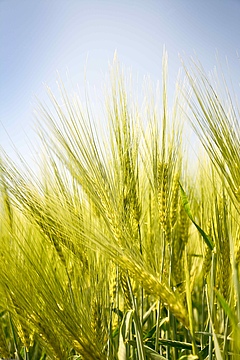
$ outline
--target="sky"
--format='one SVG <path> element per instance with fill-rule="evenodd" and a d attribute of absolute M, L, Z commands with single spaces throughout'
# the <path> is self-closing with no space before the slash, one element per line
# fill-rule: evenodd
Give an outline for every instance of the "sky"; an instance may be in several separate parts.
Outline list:
<path fill-rule="evenodd" d="M 46 96 L 45 83 L 56 90 L 57 70 L 63 79 L 68 70 L 72 83 L 83 87 L 85 70 L 89 85 L 100 93 L 116 49 L 121 64 L 132 71 L 133 75 L 141 79 L 144 75 L 150 76 L 153 82 L 161 81 L 163 47 L 168 51 L 169 77 L 169 92 L 173 89 L 178 71 L 181 66 L 180 56 L 186 60 L 196 55 L 207 72 L 213 69 L 216 62 L 216 52 L 223 63 L 227 57 L 236 90 L 239 92 L 240 68 L 240 0 L 107 0 L 0 0 L 0 146 L 14 159 L 14 146 L 28 159 L 31 155 L 31 145 L 25 146 L 30 143 L 35 144 L 35 118 L 34 113 L 36 98 L 43 100 Z"/>

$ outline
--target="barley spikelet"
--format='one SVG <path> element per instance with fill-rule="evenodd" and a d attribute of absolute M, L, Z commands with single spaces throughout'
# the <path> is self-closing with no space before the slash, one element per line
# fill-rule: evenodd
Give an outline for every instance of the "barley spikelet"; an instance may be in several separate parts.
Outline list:
<path fill-rule="evenodd" d="M 111 266 L 110 267 L 109 285 L 109 292 L 110 302 L 113 303 L 116 297 L 117 291 L 117 273 L 116 269 L 113 265 Z"/>
<path fill-rule="evenodd" d="M 120 278 L 121 286 L 123 291 L 124 297 L 125 305 L 127 309 L 131 309 L 132 307 L 132 302 L 130 293 L 129 288 L 127 281 L 126 275 L 122 270 L 120 273 Z"/>
<path fill-rule="evenodd" d="M 165 240 L 168 245 L 170 245 L 171 239 L 171 233 L 172 233 L 171 229 L 172 231 L 171 227 L 169 217 L 167 217 L 166 224 L 165 233 L 164 231 Z"/>
<path fill-rule="evenodd" d="M 53 355 L 56 360 L 61 360 L 64 358 L 64 354 L 61 348 L 61 346 L 57 335 L 53 333 L 52 328 L 48 325 L 43 323 L 40 319 L 35 317 L 35 315 L 31 315 L 31 319 L 33 320 L 34 324 L 34 330 L 35 332 L 44 342 Z"/>
<path fill-rule="evenodd" d="M 220 199 L 219 214 L 221 225 L 220 234 L 220 261 L 221 269 L 219 269 L 220 277 L 220 287 L 222 294 L 226 300 L 227 299 L 228 299 L 230 287 L 229 288 L 231 272 L 230 251 L 230 247 L 228 229 L 226 223 L 227 225 L 227 214 L 226 210 L 227 204 L 226 198 L 223 194 L 223 197 Z"/>
<path fill-rule="evenodd" d="M 84 344 L 84 346 L 80 340 L 75 340 L 75 338 L 72 342 L 72 345 L 75 350 L 81 355 L 81 359 L 86 360 L 104 360 L 107 358 L 101 354 L 97 353 L 96 349 L 93 343 L 93 346 L 88 346 Z"/>
<path fill-rule="evenodd" d="M 140 282 L 147 293 L 151 294 L 157 298 L 160 298 L 166 306 L 168 306 L 170 310 L 177 319 L 182 322 L 183 325 L 188 328 L 189 326 L 187 311 L 185 307 L 180 300 L 167 285 L 161 282 L 154 276 L 144 268 L 135 262 L 129 260 L 127 257 L 123 256 L 120 260 L 123 266 L 129 270 L 133 275 L 136 280 Z"/>
<path fill-rule="evenodd" d="M 16 326 L 18 334 L 18 335 L 22 343 L 26 349 L 27 352 L 29 352 L 29 348 L 31 345 L 31 339 L 29 334 L 29 330 L 18 321 L 16 322 Z"/>
<path fill-rule="evenodd" d="M 135 167 L 133 159 L 134 156 L 133 151 L 128 149 L 123 157 L 123 165 L 122 163 L 123 169 L 123 212 L 122 216 L 123 218 L 123 222 L 127 228 L 130 235 L 133 240 L 139 243 L 140 247 L 140 251 L 142 252 L 141 245 L 141 239 L 139 237 L 139 224 L 141 213 L 141 209 L 140 202 L 138 197 L 137 188 L 137 181 L 135 172 Z"/>
<path fill-rule="evenodd" d="M 176 283 L 177 284 L 178 284 L 182 283 L 184 278 L 183 261 L 183 255 L 182 257 L 183 252 L 188 240 L 188 232 L 189 222 L 185 211 L 183 207 L 184 206 L 181 206 L 177 226 L 177 235 L 173 236 L 172 265 L 173 277 Z"/>
<path fill-rule="evenodd" d="M 212 251 L 209 246 L 205 245 L 204 259 L 202 267 L 202 272 L 205 279 L 210 271 L 212 260 Z M 212 232 L 211 221 L 209 220 L 207 229 L 207 233 L 210 238 L 212 238 Z"/>
<path fill-rule="evenodd" d="M 55 249 L 58 255 L 60 260 L 66 269 L 67 265 L 66 260 L 64 256 L 62 248 L 57 237 L 58 236 L 53 235 L 52 237 L 51 235 L 51 239 Z"/>
<path fill-rule="evenodd" d="M 235 191 L 235 195 L 238 202 L 240 202 L 240 185 Z"/>
<path fill-rule="evenodd" d="M 236 249 L 235 256 L 235 261 L 237 265 L 240 263 L 240 237 L 238 236 L 236 243 L 238 244 Z"/>
<path fill-rule="evenodd" d="M 30 339 L 29 347 L 33 347 L 34 343 L 35 331 L 33 330 L 29 335 L 29 341 Z"/>
<path fill-rule="evenodd" d="M 105 198 L 104 194 L 102 194 L 98 189 L 96 184 L 96 195 L 98 196 L 99 200 L 99 206 L 103 209 L 102 214 L 104 214 L 105 219 L 107 227 L 108 227 L 111 232 L 113 237 L 118 244 L 122 247 L 124 247 L 123 239 L 122 234 L 121 226 L 119 223 L 119 219 L 115 216 L 116 212 L 112 210 L 109 206 L 108 202 Z"/>
<path fill-rule="evenodd" d="M 184 277 L 183 263 L 182 259 L 183 259 L 182 255 L 182 251 L 181 247 L 180 240 L 178 237 L 174 237 L 173 241 L 172 260 L 172 271 L 173 277 L 175 281 L 176 285 L 181 283 L 183 281 Z"/>
<path fill-rule="evenodd" d="M 27 352 L 29 352 L 29 348 L 31 345 L 31 340 L 29 327 L 27 323 L 27 321 L 23 320 L 25 321 L 21 320 L 24 318 L 24 311 L 21 309 L 19 307 L 17 303 L 13 294 L 9 294 L 13 304 L 15 311 L 16 316 L 16 320 L 15 322 L 18 334 L 19 337 L 23 345 L 26 349 Z M 27 317 L 25 313 L 25 318 Z"/>
<path fill-rule="evenodd" d="M 183 259 L 184 259 L 183 254 L 184 246 L 185 246 L 182 242 L 180 237 L 176 234 L 173 236 L 172 255 L 172 281 L 177 293 L 178 293 L 181 299 L 183 299 L 183 294 L 185 298 L 185 289 L 186 285 L 185 278 L 184 266 Z"/>
<path fill-rule="evenodd" d="M 179 285 L 183 280 L 184 273 L 183 271 L 183 267 L 181 259 L 175 257 L 173 258 L 172 269 L 172 273 L 175 284 L 175 285 Z"/>
<path fill-rule="evenodd" d="M 103 342 L 105 331 L 103 324 L 103 312 L 102 314 L 103 309 L 96 296 L 94 296 L 91 302 L 91 328 L 93 332 L 93 336 L 100 342 Z"/>
<path fill-rule="evenodd" d="M 206 278 L 209 273 L 211 268 L 212 258 L 212 250 L 208 247 L 210 246 L 205 245 L 204 259 L 203 263 L 202 268 L 203 277 Z"/>
<path fill-rule="evenodd" d="M 112 328 L 114 328 L 118 326 L 118 322 L 119 320 L 118 316 L 113 309 L 117 307 L 119 302 L 119 288 L 121 280 L 119 278 L 119 270 L 118 266 L 112 266 L 112 269 L 111 274 L 109 278 L 110 279 L 109 284 L 109 294 L 110 302 L 112 307 L 111 312 L 111 324 Z"/>
<path fill-rule="evenodd" d="M 170 224 L 172 230 L 175 225 L 177 220 L 178 209 L 179 199 L 179 175 L 177 172 L 174 176 L 172 190 L 172 196 L 170 210 Z"/>
<path fill-rule="evenodd" d="M 66 262 L 65 258 L 63 254 L 62 248 L 60 244 L 60 239 L 65 245 L 67 241 L 61 233 L 62 232 L 63 233 L 62 227 L 61 224 L 56 222 L 49 213 L 44 210 L 43 205 L 39 200 L 38 198 L 34 199 L 30 198 L 28 202 L 28 206 L 30 210 L 31 216 L 35 216 L 35 220 L 41 231 L 52 243 L 58 255 L 61 262 L 63 263 L 64 267 L 66 267 Z M 33 200 L 35 200 L 35 204 L 34 202 Z"/>
<path fill-rule="evenodd" d="M 180 242 L 185 246 L 188 241 L 189 222 L 187 215 L 183 206 L 181 206 L 179 220 L 179 232 Z"/>
<path fill-rule="evenodd" d="M 229 244 L 228 240 L 224 239 L 223 238 L 222 251 L 223 251 L 221 257 L 221 264 L 222 264 L 220 272 L 221 276 L 221 280 L 220 285 L 221 291 L 225 299 L 228 299 L 229 291 L 230 290 L 229 286 L 231 271 L 231 267 L 229 253 Z"/>
<path fill-rule="evenodd" d="M 159 211 L 160 223 L 164 232 L 166 233 L 167 231 L 167 205 L 168 185 L 168 164 L 163 164 L 162 166 L 161 162 L 158 167 L 158 201 Z"/>
<path fill-rule="evenodd" d="M 12 229 L 13 225 L 13 212 L 12 208 L 11 203 L 8 192 L 6 185 L 6 184 L 3 179 L 2 185 L 3 184 L 2 198 L 4 206 L 4 210 L 5 210 L 7 216 L 6 217 L 7 220 L 11 229 Z"/>

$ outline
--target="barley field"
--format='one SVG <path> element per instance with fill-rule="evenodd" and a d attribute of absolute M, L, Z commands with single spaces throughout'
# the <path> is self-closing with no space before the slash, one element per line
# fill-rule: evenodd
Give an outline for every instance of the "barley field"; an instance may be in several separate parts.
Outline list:
<path fill-rule="evenodd" d="M 62 82 L 59 86 L 60 94 L 54 94 L 48 89 L 51 106 L 44 105 L 40 101 L 36 110 L 39 121 L 38 133 L 42 144 L 42 155 L 39 159 L 40 172 L 25 165 L 21 169 L 1 150 L 0 167 L 0 358 L 24 360 L 118 360 L 151 360 L 240 359 L 240 286 L 239 282 L 240 264 L 240 138 L 239 107 L 224 81 L 220 92 L 214 80 L 208 77 L 197 62 L 188 67 L 183 64 L 184 80 L 178 82 L 174 103 L 169 109 L 167 82 L 167 54 L 163 58 L 162 84 L 158 93 L 149 85 L 141 102 L 136 99 L 117 59 L 110 70 L 111 85 L 107 90 L 104 112 L 104 131 L 99 131 L 99 122 L 92 116 L 91 99 L 83 101 L 66 90 Z M 190 124 L 201 146 L 186 143 L 186 129 Z"/>

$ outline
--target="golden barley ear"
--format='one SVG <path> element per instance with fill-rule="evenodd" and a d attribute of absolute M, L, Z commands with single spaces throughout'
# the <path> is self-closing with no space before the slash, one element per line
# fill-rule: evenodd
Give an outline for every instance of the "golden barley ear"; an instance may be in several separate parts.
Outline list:
<path fill-rule="evenodd" d="M 238 235 L 236 243 L 235 257 L 235 261 L 238 266 L 240 262 L 240 238 Z"/>
<path fill-rule="evenodd" d="M 124 300 L 126 305 L 127 310 L 132 309 L 132 307 L 133 307 L 131 295 L 129 289 L 128 281 L 127 276 L 128 276 L 124 270 L 121 270 L 120 273 L 120 281 L 124 296 Z"/>

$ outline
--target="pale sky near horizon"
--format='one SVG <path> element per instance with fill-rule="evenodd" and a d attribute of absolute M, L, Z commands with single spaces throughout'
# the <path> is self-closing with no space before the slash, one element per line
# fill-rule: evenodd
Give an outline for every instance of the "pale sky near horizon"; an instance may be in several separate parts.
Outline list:
<path fill-rule="evenodd" d="M 239 94 L 240 70 L 240 0 L 137 0 L 111 0 L 5 0 L 0 0 L 0 145 L 12 156 L 12 151 L 8 136 L 16 147 L 23 153 L 28 152 L 25 145 L 28 137 L 34 142 L 32 129 L 35 121 L 33 113 L 35 95 L 41 100 L 46 96 L 43 82 L 54 88 L 57 77 L 56 70 L 64 76 L 68 68 L 73 84 L 83 84 L 85 69 L 87 65 L 87 81 L 100 92 L 104 79 L 116 49 L 120 62 L 126 67 L 132 69 L 133 75 L 143 76 L 148 74 L 154 82 L 161 79 L 161 63 L 164 45 L 168 53 L 170 78 L 169 90 L 170 92 L 181 64 L 179 54 L 186 60 L 195 53 L 207 72 L 212 70 L 216 62 L 216 51 L 221 61 L 228 57 L 231 76 Z"/>

